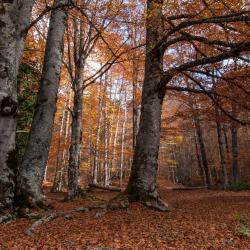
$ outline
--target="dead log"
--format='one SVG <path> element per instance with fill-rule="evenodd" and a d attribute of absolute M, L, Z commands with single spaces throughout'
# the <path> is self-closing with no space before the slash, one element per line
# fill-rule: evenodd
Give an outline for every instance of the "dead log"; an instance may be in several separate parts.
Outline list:
<path fill-rule="evenodd" d="M 95 188 L 104 190 L 116 192 L 120 192 L 122 191 L 121 188 L 113 186 L 106 186 L 98 184 L 94 184 L 93 183 L 89 184 L 90 189 L 91 188 Z"/>
<path fill-rule="evenodd" d="M 171 189 L 175 191 L 190 190 L 200 190 L 209 188 L 206 186 L 200 186 L 198 187 L 174 187 Z"/>

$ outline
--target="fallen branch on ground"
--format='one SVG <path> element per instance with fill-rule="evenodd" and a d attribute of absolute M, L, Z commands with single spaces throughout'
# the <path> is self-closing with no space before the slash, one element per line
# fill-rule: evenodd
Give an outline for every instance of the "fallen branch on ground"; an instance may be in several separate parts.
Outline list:
<path fill-rule="evenodd" d="M 92 184 L 94 183 L 90 184 L 89 185 L 90 188 L 95 188 L 104 190 L 117 192 L 121 192 L 121 188 L 113 186 L 106 186 L 98 184 Z"/>
<path fill-rule="evenodd" d="M 184 190 L 197 190 L 206 189 L 209 187 L 205 186 L 201 186 L 197 187 L 173 187 L 172 190 L 177 190 L 175 191 L 181 190 L 179 191 Z"/>

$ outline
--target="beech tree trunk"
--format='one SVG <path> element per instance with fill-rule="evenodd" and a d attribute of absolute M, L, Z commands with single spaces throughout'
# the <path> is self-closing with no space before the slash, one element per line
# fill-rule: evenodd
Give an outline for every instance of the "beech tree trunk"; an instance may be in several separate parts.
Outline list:
<path fill-rule="evenodd" d="M 17 92 L 16 79 L 17 74 L 16 61 L 16 40 L 15 36 L 16 32 L 16 20 L 13 20 L 13 14 L 16 10 L 15 2 L 11 3 L 2 3 L 0 7 L 0 80 L 0 131 L 1 129 L 0 138 L 0 211 L 5 208 L 11 209 L 13 204 L 15 183 L 16 159 L 15 131 L 16 129 Z"/>
<path fill-rule="evenodd" d="M 233 121 L 231 127 L 232 149 L 232 182 L 235 184 L 239 183 L 239 175 L 238 158 L 238 130 L 236 125 Z"/>
<path fill-rule="evenodd" d="M 74 80 L 72 84 L 73 85 L 74 97 L 72 116 L 71 133 L 71 143 L 69 151 L 69 156 L 68 179 L 68 194 L 67 199 L 72 200 L 81 196 L 82 191 L 80 185 L 80 167 L 81 161 L 82 139 L 82 126 L 83 104 L 83 84 L 85 61 L 86 56 L 84 48 L 84 23 L 80 20 L 76 19 L 74 22 L 74 44 L 75 50 L 74 54 L 75 74 Z"/>
<path fill-rule="evenodd" d="M 195 145 L 195 149 L 197 160 L 199 171 L 201 179 L 203 184 L 206 185 L 206 182 L 204 174 L 204 169 L 202 164 L 200 155 L 199 150 L 197 139 L 196 133 L 195 132 L 194 139 Z"/>
<path fill-rule="evenodd" d="M 43 71 L 39 89 L 37 103 L 29 138 L 22 163 L 19 169 L 16 196 L 16 203 L 21 206 L 40 207 L 44 206 L 44 198 L 42 194 L 42 185 L 47 161 L 50 142 L 51 138 L 56 105 L 59 82 L 62 61 L 63 51 L 65 21 L 67 17 L 67 11 L 63 8 L 59 8 L 52 11 L 50 20 L 50 24 L 47 38 Z M 69 0 L 57 0 L 54 5 L 66 4 Z"/>
<path fill-rule="evenodd" d="M 104 115 L 103 113 L 104 119 L 104 163 L 103 161 L 104 167 L 104 185 L 106 186 L 110 185 L 110 173 L 108 156 L 109 146 L 109 137 L 108 139 L 109 133 L 108 119 L 108 115 L 107 96 L 107 82 L 108 76 L 106 72 L 105 76 L 104 91 L 105 95 L 104 106 Z"/>
<path fill-rule="evenodd" d="M 115 169 L 115 166 L 117 162 L 117 155 L 116 157 L 117 151 L 117 144 L 118 134 L 120 122 L 121 105 L 121 103 L 120 103 L 118 108 L 117 119 L 115 130 L 114 138 L 113 143 L 113 148 L 112 157 L 111 164 L 111 168 Z"/>
<path fill-rule="evenodd" d="M 199 117 L 196 117 L 195 115 L 194 120 L 195 126 L 197 135 L 200 148 L 202 164 L 203 164 L 203 167 L 205 174 L 206 185 L 209 187 L 211 187 L 212 183 L 211 177 L 211 173 L 207 160 L 207 156 L 204 142 L 203 133 L 202 131 Z"/>
<path fill-rule="evenodd" d="M 94 161 L 93 178 L 93 183 L 96 184 L 98 183 L 98 171 L 100 167 L 99 160 L 100 153 L 99 150 L 100 135 L 101 131 L 102 116 L 103 102 L 104 96 L 101 90 L 102 86 L 101 88 L 102 79 L 99 80 L 101 81 L 98 89 L 99 95 L 98 93 L 99 98 L 98 111 L 98 121 L 96 134 L 95 151 Z"/>
<path fill-rule="evenodd" d="M 27 33 L 26 29 L 29 23 L 32 7 L 35 1 L 19 1 L 15 0 L 11 1 L 1 1 L 0 10 L 0 132 L 0 211 L 6 209 L 13 209 L 14 194 L 16 178 L 17 163 L 16 158 L 16 144 L 15 140 L 16 136 L 16 128 L 17 122 L 16 118 L 17 104 L 17 76 L 19 65 L 23 50 L 25 38 Z"/>
<path fill-rule="evenodd" d="M 76 198 L 80 195 L 81 190 L 80 185 L 80 165 L 81 161 L 82 139 L 82 109 L 83 111 L 82 96 L 81 92 L 79 89 L 75 92 L 74 98 L 74 102 L 72 118 L 71 132 L 72 130 L 71 139 L 71 143 L 69 152 L 69 156 L 68 179 L 68 200 Z M 80 77 L 77 81 L 81 81 Z M 80 85 L 78 84 L 80 88 L 81 84 Z"/>
<path fill-rule="evenodd" d="M 51 191 L 52 192 L 61 192 L 60 188 L 59 187 L 60 174 L 62 170 L 63 154 L 64 150 L 62 147 L 66 139 L 66 129 L 67 123 L 66 125 L 67 113 L 67 109 L 66 111 L 67 105 L 67 100 L 65 100 L 64 105 L 63 111 L 62 112 L 62 116 L 60 129 L 58 143 L 57 156 L 56 167 L 53 184 Z"/>
<path fill-rule="evenodd" d="M 132 169 L 128 185 L 125 194 L 127 194 L 130 201 L 141 201 L 146 205 L 152 208 L 164 211 L 168 210 L 168 205 L 160 199 L 156 187 L 156 182 L 158 166 L 158 158 L 160 139 L 161 117 L 162 104 L 163 102 L 165 91 L 160 87 L 163 73 L 163 59 L 164 49 L 155 46 L 161 37 L 163 26 L 163 13 L 162 15 L 163 0 L 147 0 L 147 6 L 146 41 L 146 53 L 145 72 L 142 97 L 142 102 L 140 122 L 133 159 Z"/>
<path fill-rule="evenodd" d="M 125 159 L 124 155 L 125 145 L 126 132 L 127 118 L 127 98 L 126 89 L 125 92 L 125 98 L 124 102 L 125 100 L 124 107 L 124 115 L 122 129 L 122 138 L 121 142 L 122 140 L 121 151 L 121 155 L 120 172 L 120 185 L 122 185 L 123 180 L 124 164 L 124 157 Z"/>
<path fill-rule="evenodd" d="M 225 189 L 228 184 L 228 177 L 226 165 L 225 149 L 225 145 L 223 141 L 222 131 L 221 124 L 219 118 L 219 112 L 218 108 L 215 108 L 216 118 L 217 136 L 219 149 L 220 157 L 220 162 L 223 175 L 223 184 Z"/>

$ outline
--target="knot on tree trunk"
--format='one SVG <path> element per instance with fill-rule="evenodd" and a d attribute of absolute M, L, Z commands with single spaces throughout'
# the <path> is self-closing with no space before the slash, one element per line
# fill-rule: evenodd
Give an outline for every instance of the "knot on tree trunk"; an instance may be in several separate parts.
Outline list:
<path fill-rule="evenodd" d="M 1 101 L 0 112 L 2 116 L 11 116 L 16 114 L 18 105 L 16 101 L 14 101 L 11 97 L 7 96 L 8 97 L 4 97 Z"/>

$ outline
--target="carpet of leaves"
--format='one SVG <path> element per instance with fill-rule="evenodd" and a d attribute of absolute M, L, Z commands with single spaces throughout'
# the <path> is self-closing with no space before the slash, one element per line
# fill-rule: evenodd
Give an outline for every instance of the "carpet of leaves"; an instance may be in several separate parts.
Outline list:
<path fill-rule="evenodd" d="M 81 213 L 74 212 L 72 220 L 67 220 L 62 216 L 37 228 L 33 236 L 28 236 L 23 233 L 34 221 L 26 219 L 19 219 L 12 223 L 0 225 L 0 249 L 71 249 L 101 250 L 108 249 L 158 249 L 195 250 L 193 249 L 226 250 L 232 249 L 241 250 L 246 250 L 250 249 L 250 239 L 239 235 L 237 228 L 240 218 L 244 217 L 247 222 L 250 217 L 250 191 L 236 192 L 231 192 L 208 190 L 178 191 L 173 191 L 166 188 L 160 188 L 160 193 L 163 199 L 169 203 L 175 210 L 165 213 L 150 210 L 141 205 L 136 203 L 131 205 L 129 209 L 118 211 L 110 211 L 103 213 L 96 211 Z M 78 207 L 88 205 L 91 201 L 82 200 L 68 203 L 62 202 L 64 194 L 49 194 L 57 211 L 68 211 Z M 103 191 L 95 191 L 93 194 L 98 197 L 107 200 L 115 196 L 115 193 Z"/>

